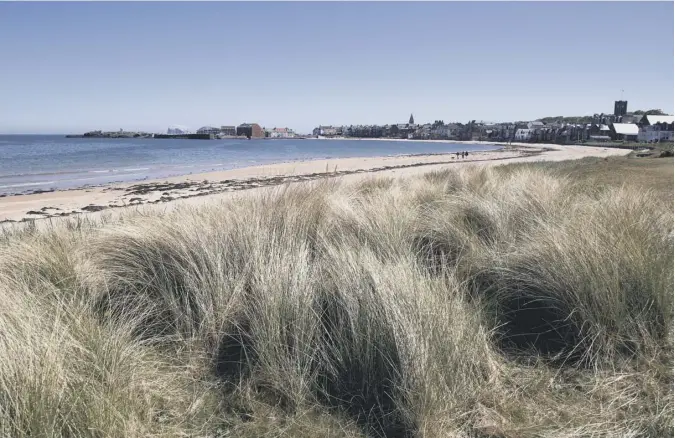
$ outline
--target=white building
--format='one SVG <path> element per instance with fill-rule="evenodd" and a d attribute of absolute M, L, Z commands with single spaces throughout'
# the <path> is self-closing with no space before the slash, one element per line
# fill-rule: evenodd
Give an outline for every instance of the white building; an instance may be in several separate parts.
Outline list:
<path fill-rule="evenodd" d="M 531 129 L 517 129 L 515 133 L 514 139 L 517 141 L 529 141 L 531 138 L 533 134 L 533 130 Z"/>
<path fill-rule="evenodd" d="M 532 121 L 527 124 L 529 131 L 539 130 L 544 128 L 544 123 L 540 121 Z"/>
<path fill-rule="evenodd" d="M 272 128 L 274 129 L 268 131 L 269 133 L 269 137 L 272 138 L 294 138 L 295 134 L 292 129 L 286 128 Z"/>
<path fill-rule="evenodd" d="M 211 126 L 206 126 L 202 127 L 197 130 L 197 134 L 211 134 L 215 135 L 220 134 L 221 130 L 218 128 Z"/>
<path fill-rule="evenodd" d="M 181 125 L 171 125 L 167 130 L 167 134 L 174 135 L 188 134 L 190 132 L 189 128 L 186 127 Z"/>
<path fill-rule="evenodd" d="M 636 141 L 638 137 L 639 129 L 636 124 L 628 123 L 612 123 L 612 129 L 615 133 L 616 139 L 621 140 L 632 141 Z"/>
<path fill-rule="evenodd" d="M 646 125 L 651 125 L 664 123 L 669 124 L 673 124 L 675 117 L 671 115 L 644 115 L 640 123 Z"/>
<path fill-rule="evenodd" d="M 220 132 L 221 136 L 236 136 L 236 126 L 230 125 L 224 125 L 220 127 Z"/>
<path fill-rule="evenodd" d="M 320 135 L 330 136 L 334 136 L 337 135 L 337 128 L 330 126 L 323 126 L 325 127 L 320 127 Z"/>
<path fill-rule="evenodd" d="M 673 128 L 674 116 L 650 115 L 645 115 L 640 122 L 641 126 L 637 137 L 637 141 L 644 142 L 673 141 Z"/>

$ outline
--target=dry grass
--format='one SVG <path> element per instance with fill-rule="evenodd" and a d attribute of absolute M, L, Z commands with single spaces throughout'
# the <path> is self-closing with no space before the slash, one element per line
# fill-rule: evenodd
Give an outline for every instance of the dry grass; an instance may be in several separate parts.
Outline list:
<path fill-rule="evenodd" d="M 584 190 L 591 190 L 601 188 L 617 188 L 627 184 L 633 188 L 650 191 L 673 209 L 673 186 L 674 164 L 673 158 L 640 158 L 632 156 L 626 157 L 588 158 L 578 160 L 555 163 L 540 163 L 527 165 L 531 167 L 552 171 L 554 175 L 564 176 L 578 182 Z M 523 165 L 510 165 L 503 168 L 517 168 Z"/>
<path fill-rule="evenodd" d="M 627 173 L 621 184 L 601 183 L 603 172 L 596 172 L 592 183 L 580 176 L 591 164 L 583 162 L 438 172 L 411 179 L 372 179 L 349 187 L 334 181 L 285 187 L 270 193 L 197 209 L 180 208 L 165 215 L 129 215 L 96 223 L 81 220 L 45 231 L 30 230 L 3 235 L 0 250 L 0 436 L 58 436 L 370 436 L 480 437 L 673 436 L 673 205 L 663 201 L 656 185 L 647 190 L 641 172 Z"/>

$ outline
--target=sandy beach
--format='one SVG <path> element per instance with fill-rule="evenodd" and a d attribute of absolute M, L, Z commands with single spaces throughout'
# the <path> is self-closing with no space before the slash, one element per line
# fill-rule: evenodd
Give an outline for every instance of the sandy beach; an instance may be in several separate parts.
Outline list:
<path fill-rule="evenodd" d="M 104 211 L 116 211 L 149 206 L 165 207 L 188 203 L 196 204 L 224 198 L 236 193 L 289 183 L 339 177 L 346 181 L 377 175 L 396 176 L 412 175 L 453 166 L 480 165 L 495 165 L 517 162 L 573 160 L 588 157 L 604 157 L 629 154 L 630 150 L 594 147 L 518 144 L 514 143 L 496 151 L 482 152 L 472 152 L 467 159 L 453 154 L 415 155 L 361 158 L 346 158 L 290 162 L 175 177 L 159 180 L 153 180 L 96 187 L 0 197 L 0 223 L 7 224 L 50 218 L 58 218 Z M 495 145 L 500 143 L 481 143 Z"/>

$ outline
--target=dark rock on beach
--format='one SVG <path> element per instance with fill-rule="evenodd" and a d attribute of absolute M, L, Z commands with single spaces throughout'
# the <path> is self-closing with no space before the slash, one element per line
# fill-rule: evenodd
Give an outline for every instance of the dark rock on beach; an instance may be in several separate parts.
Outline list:
<path fill-rule="evenodd" d="M 108 208 L 107 206 L 95 205 L 90 205 L 82 208 L 83 211 L 92 212 L 94 212 L 104 210 Z"/>

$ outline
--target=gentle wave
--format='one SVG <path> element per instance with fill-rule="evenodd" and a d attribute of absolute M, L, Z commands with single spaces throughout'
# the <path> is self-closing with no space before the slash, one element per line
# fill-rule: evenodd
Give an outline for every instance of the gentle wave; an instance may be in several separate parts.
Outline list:
<path fill-rule="evenodd" d="M 112 173 L 123 172 L 133 172 L 138 171 L 149 170 L 152 168 L 148 167 L 145 167 L 141 168 L 128 168 L 118 169 L 96 170 L 90 170 L 86 172 L 89 173 L 109 173 L 114 172 Z"/>
<path fill-rule="evenodd" d="M 9 188 L 27 187 L 32 186 L 47 185 L 52 184 L 56 184 L 56 181 L 48 181 L 44 182 L 39 182 L 21 183 L 17 184 L 7 185 L 0 186 L 0 189 Z"/>
<path fill-rule="evenodd" d="M 20 173 L 0 175 L 0 180 L 5 179 L 14 178 L 37 177 L 41 177 L 50 176 L 55 177 L 69 175 L 85 174 L 90 173 L 99 174 L 125 172 L 136 172 L 140 171 L 151 170 L 150 166 L 141 168 L 128 168 L 118 169 L 96 170 L 81 170 L 75 169 L 67 171 L 48 172 Z M 12 187 L 10 186 L 0 186 L 0 188 L 5 187 Z M 67 181 L 67 178 L 63 179 Z"/>
<path fill-rule="evenodd" d="M 89 178 L 84 178 L 64 179 L 56 181 L 50 181 L 30 182 L 13 184 L 5 185 L 0 185 L 0 190 L 5 189 L 14 189 L 24 187 L 38 186 L 45 185 L 53 185 L 57 184 L 62 185 L 66 183 L 73 183 L 96 180 L 100 180 L 100 177 L 87 177 Z M 147 175 L 140 173 L 131 173 L 122 176 L 126 177 L 142 177 Z"/>
<path fill-rule="evenodd" d="M 66 175 L 75 173 L 79 173 L 76 171 L 62 171 L 60 172 L 37 172 L 33 173 L 31 172 L 12 174 L 8 174 L 0 175 L 0 179 L 14 178 L 19 177 L 25 177 L 29 176 L 33 177 L 40 176 L 51 176 Z"/>
<path fill-rule="evenodd" d="M 68 179 L 60 180 L 59 183 L 67 182 L 86 181 L 94 180 L 98 180 L 101 178 L 99 177 L 88 177 L 86 178 L 82 178 Z M 131 174 L 120 175 L 120 177 L 141 176 L 146 174 L 134 173 L 129 173 Z"/>

